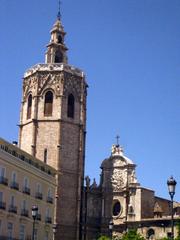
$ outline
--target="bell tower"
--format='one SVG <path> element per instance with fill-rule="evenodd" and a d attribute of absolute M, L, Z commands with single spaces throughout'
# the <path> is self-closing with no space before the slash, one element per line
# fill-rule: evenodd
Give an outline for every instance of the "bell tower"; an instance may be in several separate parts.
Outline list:
<path fill-rule="evenodd" d="M 65 44 L 64 41 L 65 34 L 64 29 L 61 22 L 60 17 L 60 11 L 57 18 L 57 20 L 53 26 L 52 30 L 51 31 L 51 38 L 49 44 L 47 45 L 47 49 L 45 61 L 47 63 L 67 63 L 67 59 L 66 52 L 68 49 Z"/>
<path fill-rule="evenodd" d="M 56 239 L 71 240 L 80 239 L 79 234 L 81 199 L 81 192 L 83 184 L 84 174 L 85 141 L 86 125 L 86 104 L 87 86 L 84 73 L 79 69 L 68 64 L 66 52 L 68 50 L 64 42 L 65 34 L 59 13 L 56 21 L 52 28 L 50 41 L 47 47 L 47 51 L 45 55 L 45 63 L 35 65 L 25 72 L 23 80 L 23 88 L 21 109 L 19 131 L 19 147 L 29 153 L 55 168 L 58 173 L 57 182 L 58 186 L 57 191 L 56 221 L 57 227 Z"/>

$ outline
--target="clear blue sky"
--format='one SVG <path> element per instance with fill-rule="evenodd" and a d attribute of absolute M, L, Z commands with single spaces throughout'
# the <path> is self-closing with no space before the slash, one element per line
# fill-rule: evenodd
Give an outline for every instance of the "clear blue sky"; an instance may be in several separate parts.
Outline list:
<path fill-rule="evenodd" d="M 173 174 L 177 181 L 176 199 L 180 201 L 180 84 L 180 0 L 80 0 L 64 0 L 62 4 L 62 21 L 67 33 L 66 43 L 69 48 L 69 63 L 83 69 L 86 73 L 89 86 L 88 95 L 87 135 L 86 156 L 86 174 L 99 180 L 100 166 L 102 160 L 110 155 L 111 146 L 115 141 L 115 135 L 120 134 L 120 143 L 124 148 L 126 155 L 137 164 L 137 176 L 141 185 L 155 190 L 157 195 L 168 198 L 166 183 L 168 177 Z M 0 0 L 0 82 L 1 86 L 0 103 L 0 136 L 10 141 L 17 139 L 23 72 L 34 64 L 43 62 L 46 49 L 46 45 L 49 41 L 50 36 L 49 32 L 56 18 L 58 4 L 56 0 Z"/>

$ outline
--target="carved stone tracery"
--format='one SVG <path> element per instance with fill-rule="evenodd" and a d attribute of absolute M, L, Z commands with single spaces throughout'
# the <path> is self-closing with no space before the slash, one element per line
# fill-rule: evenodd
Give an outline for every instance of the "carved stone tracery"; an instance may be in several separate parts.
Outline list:
<path fill-rule="evenodd" d="M 81 95 L 82 89 L 81 81 L 82 81 L 81 77 L 77 76 L 67 72 L 61 71 L 63 72 L 48 72 L 42 71 L 32 75 L 28 75 L 28 77 L 24 78 L 23 85 L 23 90 L 24 96 L 23 94 L 23 98 L 25 101 L 28 95 L 30 91 L 31 93 L 32 91 L 32 95 L 42 95 L 45 90 L 49 88 L 53 89 L 56 95 L 62 95 L 67 96 L 71 93 L 73 94 L 76 99 L 81 100 Z"/>
<path fill-rule="evenodd" d="M 65 77 L 64 86 L 64 95 L 67 96 L 71 93 L 80 101 L 81 97 L 81 79 L 77 77 L 70 74 L 67 74 L 66 72 L 64 79 Z"/>
<path fill-rule="evenodd" d="M 125 181 L 126 175 L 125 177 L 125 172 L 120 169 L 114 169 L 111 179 L 112 187 L 113 187 L 113 191 L 119 191 L 125 186 L 126 180 Z"/>
<path fill-rule="evenodd" d="M 43 73 L 39 73 L 35 76 L 29 76 L 29 77 L 24 79 L 23 86 L 24 97 L 23 95 L 24 101 L 27 97 L 27 96 L 29 93 L 31 91 L 33 95 L 41 95 L 45 90 L 46 89 L 50 88 L 54 90 L 55 94 L 58 95 L 62 94 L 62 85 L 64 81 L 63 74 L 61 73 L 59 74 L 58 72 L 57 74 L 53 73 L 47 73 L 49 74 Z"/>
<path fill-rule="evenodd" d="M 32 77 L 25 78 L 23 82 L 23 90 L 24 96 L 23 94 L 24 101 L 27 96 L 28 96 L 29 92 L 32 92 L 33 96 L 35 94 L 37 87 L 37 78 L 36 76 L 32 76 Z"/>
<path fill-rule="evenodd" d="M 47 74 L 43 74 L 39 75 L 38 80 L 38 95 L 41 95 L 44 91 L 44 90 L 49 88 L 53 89 L 56 95 L 60 95 L 61 93 L 63 78 L 63 74 L 61 73 L 59 74 L 58 72 L 57 74 L 53 73 L 49 73 Z"/>

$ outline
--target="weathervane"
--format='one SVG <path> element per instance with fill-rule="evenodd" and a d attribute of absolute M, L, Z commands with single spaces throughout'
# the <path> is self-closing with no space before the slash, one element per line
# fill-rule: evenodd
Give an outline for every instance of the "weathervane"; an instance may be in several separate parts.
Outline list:
<path fill-rule="evenodd" d="M 61 10 L 60 12 L 61 8 L 61 1 L 59 0 L 59 4 L 57 17 L 60 21 L 61 18 Z"/>

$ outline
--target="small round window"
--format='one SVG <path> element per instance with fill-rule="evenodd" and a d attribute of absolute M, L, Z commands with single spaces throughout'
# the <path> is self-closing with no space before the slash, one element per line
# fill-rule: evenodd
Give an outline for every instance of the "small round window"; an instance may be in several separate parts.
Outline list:
<path fill-rule="evenodd" d="M 120 213 L 121 209 L 121 205 L 119 201 L 116 201 L 113 206 L 113 216 L 118 216 Z"/>

